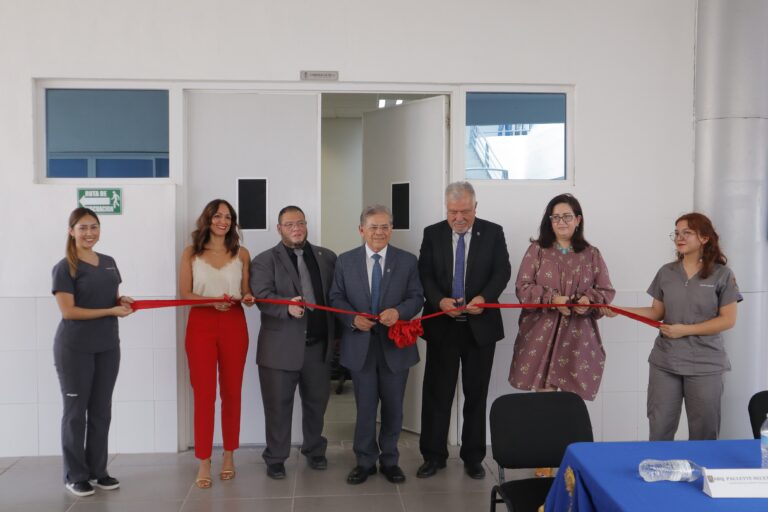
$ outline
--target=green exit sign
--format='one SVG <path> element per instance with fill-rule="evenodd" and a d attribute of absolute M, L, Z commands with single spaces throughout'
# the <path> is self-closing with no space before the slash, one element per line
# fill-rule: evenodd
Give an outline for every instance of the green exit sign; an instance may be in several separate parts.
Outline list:
<path fill-rule="evenodd" d="M 77 203 L 78 207 L 86 207 L 98 214 L 108 214 L 121 215 L 123 202 L 122 189 L 118 188 L 110 188 L 80 189 L 77 189 Z"/>

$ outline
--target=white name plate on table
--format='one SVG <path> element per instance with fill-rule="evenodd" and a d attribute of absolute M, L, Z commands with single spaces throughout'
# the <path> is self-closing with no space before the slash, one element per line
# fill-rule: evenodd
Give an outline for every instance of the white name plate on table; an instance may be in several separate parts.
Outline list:
<path fill-rule="evenodd" d="M 703 491 L 711 497 L 716 498 L 724 497 L 737 498 L 768 498 L 768 469 L 711 469 L 703 468 Z"/>

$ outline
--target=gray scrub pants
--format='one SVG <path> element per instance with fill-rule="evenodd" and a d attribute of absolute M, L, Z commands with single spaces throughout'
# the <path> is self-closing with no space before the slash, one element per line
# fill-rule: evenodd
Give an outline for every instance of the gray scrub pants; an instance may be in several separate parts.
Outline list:
<path fill-rule="evenodd" d="M 722 374 L 684 376 L 671 373 L 650 365 L 647 405 L 647 414 L 650 429 L 649 441 L 662 441 L 673 440 L 679 424 L 683 399 L 685 403 L 690 440 L 714 440 L 718 438 L 721 418 L 721 398 L 724 387 Z"/>
<path fill-rule="evenodd" d="M 112 396 L 119 368 L 120 358 L 120 347 L 99 353 L 76 352 L 55 342 L 54 347 L 54 359 L 61 387 L 63 402 L 63 414 L 61 428 L 64 474 L 64 482 L 75 482 L 107 476 L 108 438 L 111 415 Z"/>

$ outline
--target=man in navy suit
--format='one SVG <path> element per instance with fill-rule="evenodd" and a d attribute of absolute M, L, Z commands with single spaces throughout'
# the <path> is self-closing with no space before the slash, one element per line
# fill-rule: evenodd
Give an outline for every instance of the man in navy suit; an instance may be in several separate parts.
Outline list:
<path fill-rule="evenodd" d="M 399 465 L 398 441 L 403 422 L 403 401 L 409 369 L 420 360 L 415 344 L 400 350 L 388 336 L 388 328 L 400 320 L 409 320 L 421 310 L 424 300 L 422 287 L 419 280 L 416 256 L 388 244 L 392 231 L 392 214 L 388 207 L 377 205 L 365 207 L 361 215 L 359 230 L 365 244 L 339 256 L 329 296 L 331 306 L 351 311 L 372 313 L 380 316 L 376 322 L 359 315 L 339 315 L 344 326 L 341 343 L 341 364 L 350 370 L 354 385 L 357 413 L 353 448 L 358 462 L 347 478 L 349 484 L 360 484 L 377 471 L 376 464 L 378 458 L 381 471 L 391 483 L 401 483 L 406 479 Z M 376 434 L 376 420 L 379 401 L 381 404 L 381 425 L 377 443 Z"/>
<path fill-rule="evenodd" d="M 486 401 L 496 342 L 505 336 L 499 309 L 484 309 L 473 306 L 482 303 L 497 303 L 512 274 L 503 230 L 500 225 L 476 218 L 476 201 L 474 189 L 469 182 L 455 182 L 446 188 L 447 219 L 425 228 L 419 259 L 419 271 L 425 294 L 424 315 L 439 311 L 447 311 L 445 315 L 424 322 L 424 338 L 428 342 L 422 401 L 422 425 L 420 449 L 425 461 L 417 471 L 417 478 L 429 478 L 446 465 L 447 443 L 451 409 L 460 365 L 462 373 L 462 387 L 464 395 L 462 442 L 460 453 L 467 475 L 478 480 L 486 475 L 482 463 L 486 453 Z M 459 305 L 467 305 L 465 312 L 448 312 Z"/>

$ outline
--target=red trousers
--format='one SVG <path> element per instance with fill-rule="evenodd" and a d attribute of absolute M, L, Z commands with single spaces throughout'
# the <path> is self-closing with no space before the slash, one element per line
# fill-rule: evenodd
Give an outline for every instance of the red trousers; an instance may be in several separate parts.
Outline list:
<path fill-rule="evenodd" d="M 194 428 L 195 456 L 199 459 L 208 459 L 212 451 L 217 383 L 217 370 L 221 400 L 221 423 L 225 451 L 239 448 L 239 439 L 241 412 L 241 393 L 244 369 L 248 348 L 248 332 L 243 310 L 240 304 L 235 304 L 227 311 L 219 311 L 212 307 L 192 307 L 188 319 L 185 344 L 190 372 L 190 378 L 194 396 Z"/>

